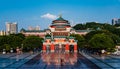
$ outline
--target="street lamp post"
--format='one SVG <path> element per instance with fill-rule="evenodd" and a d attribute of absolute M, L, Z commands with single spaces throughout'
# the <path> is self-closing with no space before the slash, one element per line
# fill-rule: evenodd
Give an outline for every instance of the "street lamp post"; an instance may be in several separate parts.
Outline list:
<path fill-rule="evenodd" d="M 23 53 L 23 44 L 21 44 L 21 53 Z"/>
<path fill-rule="evenodd" d="M 116 44 L 118 44 L 117 40 L 116 39 Z"/>
<path fill-rule="evenodd" d="M 23 44 L 21 44 L 21 48 L 23 49 Z"/>

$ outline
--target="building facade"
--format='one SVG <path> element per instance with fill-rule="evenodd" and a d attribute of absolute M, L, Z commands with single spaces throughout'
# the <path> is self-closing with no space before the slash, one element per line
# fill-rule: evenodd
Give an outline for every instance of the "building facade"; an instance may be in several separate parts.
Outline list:
<path fill-rule="evenodd" d="M 36 31 L 40 30 L 40 26 L 37 26 L 35 27 L 30 26 L 29 25 L 28 30 L 38 30 Z"/>
<path fill-rule="evenodd" d="M 49 33 L 46 34 L 50 36 L 46 36 L 43 42 L 43 52 L 77 52 L 77 40 L 73 39 L 75 38 L 69 35 L 72 33 L 70 33 L 72 29 L 70 23 L 66 20 L 64 19 L 60 16 L 59 18 L 53 21 L 52 22 L 52 23 L 49 27 Z"/>
<path fill-rule="evenodd" d="M 17 34 L 18 32 L 18 26 L 16 22 L 10 23 L 12 22 L 6 22 L 6 35 L 13 34 Z"/>
<path fill-rule="evenodd" d="M 89 32 L 91 31 L 89 30 L 74 30 L 71 26 L 69 22 L 70 21 L 63 19 L 60 15 L 60 17 L 53 21 L 52 22 L 48 29 L 42 30 L 30 30 L 32 29 L 28 30 L 23 29 L 22 28 L 20 32 L 26 36 L 32 36 L 32 35 L 44 38 L 43 43 L 43 47 L 42 51 L 45 52 L 60 52 L 58 51 L 65 52 L 77 52 L 77 40 L 75 40 L 75 38 L 71 36 L 70 35 L 70 34 L 74 34 L 85 35 Z"/>
<path fill-rule="evenodd" d="M 117 24 L 118 20 L 115 18 L 113 19 L 112 20 L 112 25 L 113 25 Z"/>
<path fill-rule="evenodd" d="M 6 35 L 6 32 L 2 30 L 0 32 L 0 36 L 2 36 Z"/>
<path fill-rule="evenodd" d="M 118 19 L 118 24 L 120 24 L 120 19 Z"/>
<path fill-rule="evenodd" d="M 114 18 L 113 20 L 112 18 L 112 25 L 119 24 L 120 24 L 120 19 L 118 19 Z"/>

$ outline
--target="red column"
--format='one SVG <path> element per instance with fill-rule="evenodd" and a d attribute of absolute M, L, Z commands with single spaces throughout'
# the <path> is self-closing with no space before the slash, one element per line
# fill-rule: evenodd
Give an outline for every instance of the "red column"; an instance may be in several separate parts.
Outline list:
<path fill-rule="evenodd" d="M 75 44 L 74 47 L 74 52 L 77 52 L 77 44 Z"/>
<path fill-rule="evenodd" d="M 69 52 L 69 44 L 66 44 L 65 48 L 65 52 Z"/>
<path fill-rule="evenodd" d="M 42 51 L 45 52 L 46 52 L 46 45 L 43 45 Z"/>
<path fill-rule="evenodd" d="M 50 47 L 52 53 L 53 51 L 54 53 L 54 49 L 55 49 L 53 42 Z"/>

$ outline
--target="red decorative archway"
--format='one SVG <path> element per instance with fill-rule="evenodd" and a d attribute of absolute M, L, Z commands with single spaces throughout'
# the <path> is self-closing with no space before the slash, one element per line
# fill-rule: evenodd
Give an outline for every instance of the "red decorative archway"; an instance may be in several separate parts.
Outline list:
<path fill-rule="evenodd" d="M 69 52 L 69 44 L 66 44 L 65 48 L 65 52 Z"/>
<path fill-rule="evenodd" d="M 77 44 L 75 44 L 74 47 L 74 52 L 77 52 Z"/>
<path fill-rule="evenodd" d="M 44 52 L 46 52 L 46 45 L 43 45 L 42 50 Z"/>
<path fill-rule="evenodd" d="M 53 51 L 54 53 L 55 48 L 54 44 L 52 43 L 50 47 L 52 53 Z"/>

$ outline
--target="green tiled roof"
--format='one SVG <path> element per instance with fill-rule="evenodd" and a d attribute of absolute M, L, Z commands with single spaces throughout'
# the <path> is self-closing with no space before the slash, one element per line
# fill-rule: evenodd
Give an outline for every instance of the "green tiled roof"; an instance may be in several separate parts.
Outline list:
<path fill-rule="evenodd" d="M 69 39 L 74 39 L 75 37 L 70 36 Z"/>
<path fill-rule="evenodd" d="M 98 26 L 96 30 L 101 30 L 100 26 L 99 28 Z"/>
<path fill-rule="evenodd" d="M 55 20 L 61 20 L 61 21 L 66 19 L 63 19 L 60 15 L 60 17 Z"/>
<path fill-rule="evenodd" d="M 23 32 L 46 32 L 43 30 L 26 30 Z"/>
<path fill-rule="evenodd" d="M 54 36 L 54 38 L 66 38 L 66 36 Z"/>
<path fill-rule="evenodd" d="M 70 26 L 70 24 L 62 24 L 62 26 Z M 52 24 L 52 26 L 60 26 L 57 24 Z"/>
<path fill-rule="evenodd" d="M 51 39 L 51 37 L 44 37 L 47 39 Z"/>
<path fill-rule="evenodd" d="M 75 42 L 78 42 L 78 40 L 75 40 Z"/>
<path fill-rule="evenodd" d="M 22 32 L 23 30 L 23 32 L 26 31 L 23 27 L 20 31 Z"/>

